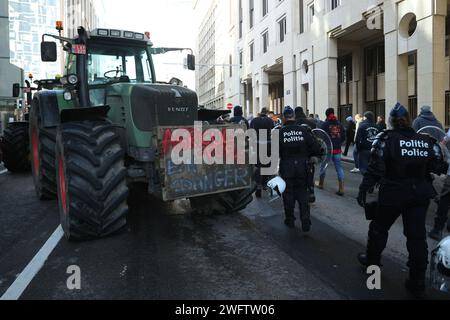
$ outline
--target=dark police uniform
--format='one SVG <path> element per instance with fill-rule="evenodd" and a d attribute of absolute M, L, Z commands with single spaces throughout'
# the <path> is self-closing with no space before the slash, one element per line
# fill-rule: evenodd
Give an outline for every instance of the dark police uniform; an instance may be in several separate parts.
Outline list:
<path fill-rule="evenodd" d="M 296 124 L 295 121 L 288 121 L 280 130 L 280 177 L 285 181 L 287 186 L 283 196 L 286 218 L 286 224 L 292 227 L 295 220 L 294 212 L 297 201 L 300 206 L 300 215 L 302 223 L 302 227 L 304 231 L 309 231 L 311 225 L 308 186 L 308 182 L 309 158 L 317 156 L 321 156 L 323 152 L 320 145 L 307 127 Z"/>
<path fill-rule="evenodd" d="M 366 174 L 360 187 L 359 203 L 366 202 L 360 199 L 362 194 L 365 199 L 365 194 L 378 183 L 380 187 L 378 206 L 378 212 L 370 226 L 366 258 L 368 265 L 380 265 L 381 255 L 387 244 L 389 230 L 398 218 L 402 215 L 409 256 L 410 280 L 416 283 L 424 283 L 428 262 L 428 252 L 425 222 L 427 210 L 431 200 L 436 194 L 432 184 L 430 173 L 440 174 L 447 171 L 448 165 L 443 161 L 440 148 L 436 141 L 430 137 L 418 134 L 411 128 L 386 131 L 378 135 L 373 145 L 371 160 Z"/>

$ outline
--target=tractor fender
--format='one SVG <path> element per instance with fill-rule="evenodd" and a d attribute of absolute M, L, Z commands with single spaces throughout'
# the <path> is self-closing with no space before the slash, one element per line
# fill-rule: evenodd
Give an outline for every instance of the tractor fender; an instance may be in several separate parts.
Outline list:
<path fill-rule="evenodd" d="M 102 121 L 108 119 L 107 117 L 110 107 L 108 106 L 98 106 L 96 107 L 74 108 L 62 110 L 60 116 L 61 124 L 69 122 L 94 121 Z M 123 148 L 127 149 L 127 145 L 126 132 L 124 127 L 115 126 L 115 130 L 116 130 L 120 137 L 120 143 Z"/>
<path fill-rule="evenodd" d="M 38 106 L 42 125 L 44 128 L 48 128 L 57 127 L 60 123 L 60 114 L 56 92 L 52 91 L 43 91 L 35 94 L 33 100 L 32 107 L 36 105 Z"/>

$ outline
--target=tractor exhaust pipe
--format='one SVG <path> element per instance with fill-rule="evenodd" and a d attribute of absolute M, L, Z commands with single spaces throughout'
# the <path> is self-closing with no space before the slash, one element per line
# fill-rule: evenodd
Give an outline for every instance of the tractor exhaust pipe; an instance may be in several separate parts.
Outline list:
<path fill-rule="evenodd" d="M 77 56 L 77 60 L 76 67 L 79 80 L 78 89 L 79 103 L 82 108 L 91 108 L 91 103 L 89 95 L 88 79 L 87 72 L 88 58 L 87 54 Z M 86 31 L 83 27 L 78 27 L 78 33 L 79 37 L 75 41 L 76 44 L 87 46 L 88 35 Z"/>

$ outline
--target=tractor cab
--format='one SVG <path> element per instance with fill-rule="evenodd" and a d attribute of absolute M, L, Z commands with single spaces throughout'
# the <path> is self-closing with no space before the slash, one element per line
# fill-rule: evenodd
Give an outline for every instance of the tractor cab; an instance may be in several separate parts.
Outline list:
<path fill-rule="evenodd" d="M 107 105 L 107 89 L 113 85 L 119 83 L 144 84 L 151 84 L 155 82 L 154 70 L 150 51 L 151 43 L 149 38 L 143 34 L 117 30 L 99 29 L 92 31 L 87 43 L 87 65 L 86 79 L 88 84 L 90 101 L 92 106 Z"/>

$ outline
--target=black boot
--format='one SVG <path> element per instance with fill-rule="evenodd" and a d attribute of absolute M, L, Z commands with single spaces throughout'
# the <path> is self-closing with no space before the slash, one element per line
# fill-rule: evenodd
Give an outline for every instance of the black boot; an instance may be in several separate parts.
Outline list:
<path fill-rule="evenodd" d="M 291 219 L 285 219 L 285 222 L 284 222 L 287 227 L 291 229 L 294 229 L 295 227 L 295 221 Z"/>
<path fill-rule="evenodd" d="M 302 221 L 302 231 L 306 233 L 310 232 L 311 230 L 311 225 L 312 225 L 310 220 L 308 219 L 306 219 Z"/>
<path fill-rule="evenodd" d="M 423 299 L 425 295 L 425 291 L 426 287 L 425 283 L 426 275 L 426 269 L 410 269 L 409 278 L 410 279 L 406 280 L 405 285 L 406 289 L 417 299 Z"/>
<path fill-rule="evenodd" d="M 316 202 L 316 198 L 315 193 L 313 188 L 310 188 L 309 191 L 309 203 L 311 204 Z"/>
<path fill-rule="evenodd" d="M 261 198 L 262 198 L 262 190 L 261 189 L 257 189 L 255 193 L 257 199 L 258 197 L 258 199 Z"/>
<path fill-rule="evenodd" d="M 285 212 L 285 224 L 287 227 L 292 229 L 295 228 L 295 223 L 296 217 L 295 219 L 294 211 L 290 209 L 286 211 Z"/>
<path fill-rule="evenodd" d="M 306 233 L 309 232 L 310 232 L 312 223 L 311 220 L 310 210 L 310 206 L 309 203 L 302 203 L 300 209 L 300 216 L 302 224 L 302 231 Z"/>
<path fill-rule="evenodd" d="M 359 262 L 363 267 L 378 266 L 381 268 L 383 266 L 381 263 L 381 258 L 376 259 L 372 258 L 368 258 L 370 257 L 365 253 L 361 253 L 357 256 Z"/>
<path fill-rule="evenodd" d="M 410 279 L 406 280 L 405 285 L 406 289 L 417 299 L 424 299 L 425 295 L 425 281 L 423 280 L 413 280 Z"/>
<path fill-rule="evenodd" d="M 442 240 L 443 234 L 442 230 L 436 229 L 438 228 L 433 228 L 429 233 L 429 237 L 434 240 L 439 241 L 441 241 Z"/>

